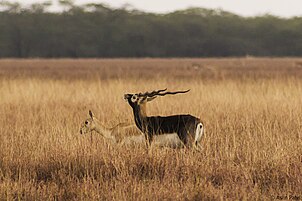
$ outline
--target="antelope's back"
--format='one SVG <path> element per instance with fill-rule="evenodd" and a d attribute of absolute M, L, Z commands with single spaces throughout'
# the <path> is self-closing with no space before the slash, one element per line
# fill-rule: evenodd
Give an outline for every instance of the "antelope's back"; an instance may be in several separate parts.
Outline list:
<path fill-rule="evenodd" d="M 148 127 L 148 131 L 151 132 L 159 134 L 172 133 L 178 133 L 179 131 L 183 131 L 184 129 L 190 132 L 191 132 L 192 128 L 194 130 L 198 123 L 200 123 L 200 119 L 191 115 L 187 114 L 185 115 L 174 115 L 165 117 L 159 116 L 148 117 L 147 120 Z"/>

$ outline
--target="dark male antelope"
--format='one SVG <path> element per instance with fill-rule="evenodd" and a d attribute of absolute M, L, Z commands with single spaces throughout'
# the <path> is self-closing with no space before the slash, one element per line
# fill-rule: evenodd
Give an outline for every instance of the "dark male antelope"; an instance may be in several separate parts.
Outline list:
<path fill-rule="evenodd" d="M 184 115 L 160 116 L 147 116 L 146 111 L 146 103 L 154 99 L 158 96 L 172 95 L 182 93 L 186 93 L 190 90 L 182 91 L 168 92 L 167 89 L 150 92 L 131 94 L 125 94 L 124 99 L 128 101 L 129 105 L 132 107 L 136 126 L 144 133 L 147 146 L 151 145 L 154 135 L 170 134 L 175 133 L 178 135 L 179 139 L 183 142 L 185 146 L 190 146 L 192 145 L 197 148 L 198 142 L 200 142 L 204 132 L 204 128 L 202 123 L 199 118 L 193 116 L 188 114 Z"/>

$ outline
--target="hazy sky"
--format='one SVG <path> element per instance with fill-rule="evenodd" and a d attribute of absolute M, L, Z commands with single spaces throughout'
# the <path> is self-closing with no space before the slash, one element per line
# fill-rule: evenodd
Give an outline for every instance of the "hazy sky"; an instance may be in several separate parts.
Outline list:
<path fill-rule="evenodd" d="M 259 15 L 268 13 L 284 17 L 302 16 L 302 0 L 75 0 L 76 4 L 82 4 L 94 2 L 100 3 L 104 3 L 112 7 L 120 7 L 127 3 L 131 4 L 134 8 L 145 11 L 152 12 L 163 13 L 186 8 L 194 6 L 196 7 L 213 8 L 219 8 L 224 10 L 233 12 L 244 16 L 248 16 Z M 29 4 L 37 2 L 42 2 L 46 0 L 10 0 L 13 1 L 17 1 L 24 4 Z M 56 0 L 52 1 L 56 3 Z M 56 9 L 55 7 L 52 9 Z"/>

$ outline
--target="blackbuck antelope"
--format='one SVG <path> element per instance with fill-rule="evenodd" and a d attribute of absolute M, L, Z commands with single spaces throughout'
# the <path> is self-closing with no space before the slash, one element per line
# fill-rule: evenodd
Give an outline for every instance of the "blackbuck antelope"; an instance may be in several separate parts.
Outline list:
<path fill-rule="evenodd" d="M 120 123 L 115 126 L 111 128 L 107 128 L 101 124 L 99 120 L 95 117 L 93 113 L 89 109 L 89 117 L 81 125 L 80 134 L 85 134 L 94 131 L 100 134 L 108 141 L 114 144 L 127 145 L 137 145 L 144 144 L 145 138 L 143 134 L 135 125 L 131 124 L 124 123 Z M 154 139 L 156 146 L 162 147 L 179 148 L 183 146 L 181 141 L 178 139 L 177 135 L 162 135 Z"/>
<path fill-rule="evenodd" d="M 136 126 L 144 133 L 147 147 L 151 145 L 154 135 L 171 134 L 176 133 L 185 146 L 192 146 L 197 147 L 204 133 L 204 127 L 202 123 L 199 118 L 193 116 L 188 114 L 184 115 L 160 116 L 147 116 L 146 111 L 146 103 L 154 99 L 159 96 L 171 95 L 183 93 L 186 93 L 190 90 L 182 91 L 178 91 L 172 92 L 166 91 L 167 89 L 149 92 L 132 94 L 125 94 L 124 98 L 129 104 L 132 107 Z"/>

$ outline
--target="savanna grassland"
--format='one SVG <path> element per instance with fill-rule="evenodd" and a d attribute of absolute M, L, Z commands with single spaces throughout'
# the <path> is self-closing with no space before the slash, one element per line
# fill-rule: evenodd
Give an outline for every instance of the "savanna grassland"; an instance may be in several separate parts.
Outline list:
<path fill-rule="evenodd" d="M 231 58 L 227 59 L 97 59 L 75 60 L 64 59 L 58 60 L 16 60 L 10 59 L 0 60 L 0 200 L 255 200 L 302 199 L 302 59 L 296 58 Z M 148 151 L 143 147 L 116 146 L 106 142 L 99 134 L 79 135 L 79 128 L 91 109 L 102 123 L 109 127 L 121 122 L 133 122 L 133 115 L 130 107 L 123 99 L 123 93 L 142 92 L 166 87 L 170 90 L 191 89 L 188 94 L 160 97 L 148 103 L 148 115 L 165 115 L 187 113 L 200 117 L 204 123 L 206 132 L 201 144 L 203 150 L 199 152 L 186 149 L 154 148 Z"/>

